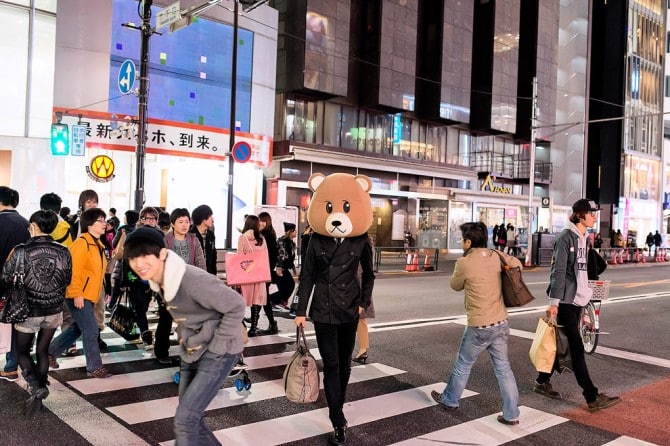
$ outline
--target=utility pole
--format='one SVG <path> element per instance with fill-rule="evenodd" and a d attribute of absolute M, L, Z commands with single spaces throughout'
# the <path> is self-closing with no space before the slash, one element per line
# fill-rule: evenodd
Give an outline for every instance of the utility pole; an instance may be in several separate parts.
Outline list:
<path fill-rule="evenodd" d="M 230 119 L 230 129 L 228 159 L 228 179 L 227 202 L 227 221 L 225 245 L 225 249 L 230 250 L 232 247 L 233 209 L 233 204 L 234 196 L 233 191 L 234 169 L 234 160 L 232 154 L 233 147 L 235 142 L 235 129 L 236 121 L 235 117 L 236 103 L 236 87 L 237 67 L 238 23 L 238 1 L 234 0 L 233 21 L 233 40 L 232 57 L 231 80 L 231 96 Z"/>
<path fill-rule="evenodd" d="M 533 77 L 531 121 L 530 145 L 529 178 L 528 211 L 527 246 L 527 250 L 525 262 L 525 266 L 530 266 L 532 259 L 532 231 L 534 219 L 534 202 L 535 158 L 536 144 L 537 114 L 537 77 Z"/>
<path fill-rule="evenodd" d="M 140 66 L 140 77 L 138 99 L 138 116 L 139 120 L 137 140 L 136 159 L 136 179 L 135 202 L 135 210 L 140 211 L 144 204 L 144 171 L 146 151 L 147 135 L 148 103 L 148 94 L 150 38 L 154 31 L 150 24 L 152 0 L 143 0 L 142 7 L 142 24 L 139 29 L 141 33 Z"/>

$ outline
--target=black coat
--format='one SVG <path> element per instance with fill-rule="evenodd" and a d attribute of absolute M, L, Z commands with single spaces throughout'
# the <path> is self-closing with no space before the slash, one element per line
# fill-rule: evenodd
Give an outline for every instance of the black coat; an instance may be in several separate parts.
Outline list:
<path fill-rule="evenodd" d="M 340 324 L 355 321 L 359 318 L 358 307 L 367 309 L 371 302 L 374 279 L 372 250 L 367 233 L 357 237 L 345 238 L 339 246 L 336 239 L 314 233 L 310 240 L 300 274 L 299 297 L 296 315 L 305 316 L 310 296 L 314 287 L 309 317 L 316 322 L 331 324 Z M 359 264 L 362 272 L 359 280 Z"/>
<path fill-rule="evenodd" d="M 206 264 L 206 268 L 209 273 L 215 275 L 217 274 L 217 252 L 215 242 L 215 235 L 213 231 L 208 229 L 206 230 L 204 240 L 196 226 L 192 226 L 189 231 L 195 234 L 201 244 Z"/>
<path fill-rule="evenodd" d="M 72 260 L 69 250 L 59 243 L 54 242 L 50 236 L 38 236 L 30 239 L 27 243 L 16 246 L 13 254 L 9 257 L 2 270 L 2 283 L 8 287 L 13 277 L 20 250 L 24 256 L 24 286 L 31 317 L 46 316 L 56 314 L 62 311 L 66 287 L 70 284 L 72 272 Z"/>

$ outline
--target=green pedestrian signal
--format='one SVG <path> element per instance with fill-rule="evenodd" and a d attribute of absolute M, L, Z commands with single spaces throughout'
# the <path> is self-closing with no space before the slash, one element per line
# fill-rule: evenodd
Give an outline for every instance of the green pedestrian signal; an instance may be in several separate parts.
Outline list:
<path fill-rule="evenodd" d="M 51 125 L 51 147 L 52 155 L 60 156 L 69 154 L 69 148 L 70 144 L 69 139 L 69 129 L 67 124 L 56 123 Z"/>

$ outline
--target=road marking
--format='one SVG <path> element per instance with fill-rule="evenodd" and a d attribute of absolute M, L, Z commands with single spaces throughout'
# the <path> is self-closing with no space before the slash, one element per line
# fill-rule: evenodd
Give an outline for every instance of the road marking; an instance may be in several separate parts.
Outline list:
<path fill-rule="evenodd" d="M 656 446 L 656 444 L 626 436 L 622 436 L 605 444 L 601 446 Z"/>
<path fill-rule="evenodd" d="M 143 387 L 147 386 L 167 383 L 173 381 L 174 373 L 180 368 L 176 367 L 171 367 L 138 372 L 134 372 L 114 375 L 106 379 L 90 378 L 68 381 L 68 384 L 83 394 L 91 394 Z M 286 365 L 295 352 L 290 352 L 262 355 L 244 358 L 249 370 L 267 368 Z M 317 360 L 321 359 L 318 349 L 314 348 L 309 350 Z"/>
<path fill-rule="evenodd" d="M 51 380 L 49 397 L 44 401 L 44 405 L 57 417 L 94 446 L 107 446 L 111 444 L 134 446 L 144 446 L 149 444 L 128 429 L 65 386 L 57 380 Z M 56 438 L 50 438 L 53 444 L 59 443 Z"/>
<path fill-rule="evenodd" d="M 221 409 L 285 396 L 283 379 L 254 383 L 249 391 L 238 392 L 234 387 L 227 387 L 220 390 L 207 408 L 207 410 Z M 107 408 L 110 412 L 129 424 L 134 424 L 174 417 L 180 399 L 176 396 L 160 399 L 111 407 Z M 359 382 L 399 375 L 407 372 L 402 370 L 381 364 L 374 364 L 353 367 L 349 383 Z M 321 388 L 323 388 L 323 376 L 321 372 Z"/>
<path fill-rule="evenodd" d="M 520 406 L 520 424 L 515 426 L 506 426 L 497 421 L 497 414 L 491 415 L 456 425 L 393 444 L 392 446 L 413 446 L 420 445 L 453 444 L 454 439 L 458 438 L 458 444 L 465 445 L 484 445 L 491 446 L 500 445 L 552 427 L 567 421 L 568 419 L 524 406 Z"/>
<path fill-rule="evenodd" d="M 328 418 L 328 408 L 323 408 L 306 412 L 243 425 L 213 432 L 217 439 L 223 444 L 245 445 L 254 446 L 261 444 L 265 446 L 277 445 L 300 440 L 332 432 L 332 427 Z M 429 395 L 432 390 L 441 392 L 447 385 L 442 382 L 350 402 L 344 404 L 344 411 L 347 418 L 349 428 L 437 405 Z M 463 393 L 463 399 L 477 394 L 467 390 Z M 175 445 L 174 441 L 159 443 L 165 445 Z"/>

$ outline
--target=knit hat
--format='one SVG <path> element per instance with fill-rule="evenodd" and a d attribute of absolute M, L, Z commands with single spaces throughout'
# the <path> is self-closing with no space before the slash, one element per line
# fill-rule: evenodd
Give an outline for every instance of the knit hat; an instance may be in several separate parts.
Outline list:
<path fill-rule="evenodd" d="M 296 225 L 292 223 L 287 222 L 283 222 L 284 227 L 284 231 L 287 232 L 291 231 L 296 229 Z"/>
<path fill-rule="evenodd" d="M 592 200 L 584 198 L 579 200 L 578 200 L 572 205 L 572 209 L 574 213 L 582 212 L 586 212 L 599 211 L 599 205 Z"/>
<path fill-rule="evenodd" d="M 144 226 L 137 228 L 128 234 L 124 243 L 124 247 L 128 245 L 131 241 L 134 242 L 143 241 L 160 246 L 161 248 L 165 248 L 166 246 L 163 232 L 156 228 L 148 226 Z"/>

